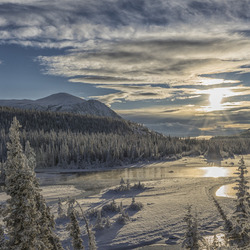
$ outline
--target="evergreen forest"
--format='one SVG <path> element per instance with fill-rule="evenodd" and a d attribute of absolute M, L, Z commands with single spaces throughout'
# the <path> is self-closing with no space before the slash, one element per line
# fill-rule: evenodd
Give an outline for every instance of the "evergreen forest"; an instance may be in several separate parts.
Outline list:
<path fill-rule="evenodd" d="M 0 161 L 5 162 L 7 155 L 6 141 L 8 141 L 8 131 L 14 116 L 18 119 L 22 127 L 20 136 L 22 145 L 25 146 L 25 142 L 28 140 L 35 151 L 37 164 L 38 168 L 47 168 L 56 166 L 68 168 L 83 168 L 96 166 L 100 167 L 109 167 L 142 161 L 161 160 L 174 160 L 186 156 L 193 156 L 204 155 L 210 158 L 221 159 L 227 157 L 232 157 L 236 154 L 245 154 L 250 153 L 250 137 L 224 138 L 215 138 L 208 140 L 199 140 L 191 138 L 182 138 L 166 136 L 148 129 L 142 125 L 121 119 L 64 113 L 24 110 L 5 107 L 0 107 Z"/>

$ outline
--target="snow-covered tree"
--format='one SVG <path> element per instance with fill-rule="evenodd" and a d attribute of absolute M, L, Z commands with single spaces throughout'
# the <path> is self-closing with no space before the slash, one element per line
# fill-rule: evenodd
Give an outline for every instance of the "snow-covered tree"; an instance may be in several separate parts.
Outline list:
<path fill-rule="evenodd" d="M 64 211 L 62 206 L 62 202 L 60 198 L 58 200 L 58 211 L 57 209 L 58 213 L 58 218 L 62 218 L 65 217 Z"/>
<path fill-rule="evenodd" d="M 10 141 L 7 145 L 8 151 L 5 170 L 6 176 L 6 192 L 11 197 L 7 201 L 6 215 L 5 219 L 9 238 L 7 245 L 8 249 L 49 249 L 58 250 L 62 248 L 58 238 L 53 231 L 54 221 L 42 195 L 40 193 L 39 184 L 34 172 L 35 164 L 35 157 L 29 143 L 27 144 L 27 156 L 24 154 L 22 146 L 20 142 L 20 135 L 19 128 L 21 127 L 17 119 L 14 118 L 10 128 L 10 134 L 9 132 Z"/>
<path fill-rule="evenodd" d="M 69 227 L 70 233 L 71 238 L 72 236 L 72 244 L 74 249 L 77 250 L 82 250 L 84 249 L 83 244 L 83 239 L 82 241 L 81 236 L 80 227 L 76 217 L 76 212 L 74 208 L 70 210 L 70 215 L 69 213 L 70 221 Z"/>
<path fill-rule="evenodd" d="M 55 225 L 54 218 L 50 211 L 50 209 L 47 205 L 44 198 L 41 194 L 37 193 L 36 196 L 36 200 L 37 208 L 40 213 L 40 218 L 37 219 L 38 223 L 40 232 L 40 236 L 39 237 L 43 243 L 45 247 L 45 249 L 62 250 L 63 250 L 62 246 L 58 237 L 55 233 L 54 231 Z"/>
<path fill-rule="evenodd" d="M 104 228 L 103 224 L 103 220 L 101 215 L 101 211 L 99 210 L 97 214 L 97 217 L 96 222 L 94 228 L 97 230 L 102 230 Z"/>
<path fill-rule="evenodd" d="M 28 165 L 28 160 L 24 153 L 20 140 L 19 128 L 21 127 L 17 119 L 14 118 L 10 128 L 10 134 L 9 132 L 10 141 L 7 145 L 8 151 L 6 165 L 6 192 L 11 197 L 7 201 L 7 214 L 8 214 L 4 220 L 6 221 L 9 238 L 8 245 L 8 249 L 27 249 L 38 248 L 42 245 L 39 239 L 39 228 L 37 223 L 37 219 L 40 215 L 37 210 L 35 199 L 35 188 L 34 181 L 35 175 Z"/>
<path fill-rule="evenodd" d="M 130 190 L 130 181 L 131 180 L 127 179 L 127 184 L 126 182 L 127 188 L 127 190 Z"/>
<path fill-rule="evenodd" d="M 0 249 L 6 249 L 6 244 L 5 246 L 6 243 L 5 239 L 4 230 L 3 226 L 0 224 Z"/>
<path fill-rule="evenodd" d="M 106 228 L 110 228 L 111 227 L 111 223 L 110 218 L 111 217 L 107 216 L 105 226 Z"/>
<path fill-rule="evenodd" d="M 120 185 L 124 185 L 125 183 L 124 178 L 123 180 L 123 176 L 122 178 L 121 176 Z"/>
<path fill-rule="evenodd" d="M 120 213 L 120 215 L 118 217 L 116 221 L 120 224 L 124 224 L 123 225 L 128 223 L 130 221 L 130 217 L 129 217 L 128 213 L 126 213 L 123 209 Z"/>
<path fill-rule="evenodd" d="M 27 158 L 28 162 L 28 165 L 33 171 L 36 167 L 36 155 L 32 147 L 31 146 L 29 141 L 27 141 L 25 145 L 25 154 Z"/>
<path fill-rule="evenodd" d="M 135 197 L 132 197 L 132 201 L 129 207 L 129 209 L 137 211 L 141 210 L 143 208 L 143 204 L 141 202 L 137 202 L 135 201 Z"/>
<path fill-rule="evenodd" d="M 75 205 L 76 200 L 69 197 L 68 198 L 68 202 L 67 200 L 68 205 L 67 212 L 67 216 L 70 217 L 71 212 L 74 208 L 74 203 Z"/>
<path fill-rule="evenodd" d="M 86 217 L 85 216 L 85 220 L 88 236 L 89 243 L 88 241 L 89 250 L 97 250 L 96 242 L 95 237 L 95 235 L 93 231 L 91 226 L 89 226 L 89 223 Z"/>
<path fill-rule="evenodd" d="M 38 222 L 40 234 L 39 238 L 40 238 L 42 242 L 44 247 L 57 250 L 62 249 L 63 249 L 60 242 L 58 237 L 54 232 L 55 223 L 49 207 L 48 207 L 44 198 L 41 194 L 40 191 L 40 186 L 37 178 L 34 178 L 34 184 L 36 188 L 35 191 L 35 196 L 37 209 L 40 214 L 40 217 L 38 218 Z M 33 172 L 36 166 L 36 156 L 34 151 L 29 142 L 28 140 L 25 145 L 25 154 L 27 159 L 28 165 Z"/>
<path fill-rule="evenodd" d="M 200 247 L 202 241 L 203 243 L 203 239 L 200 234 L 198 230 L 198 226 L 197 217 L 192 215 L 191 208 L 191 206 L 188 206 L 187 209 L 187 213 L 184 218 L 184 222 L 185 221 L 187 225 L 187 229 L 186 231 L 184 240 L 182 246 L 187 249 L 194 250 L 198 250 Z"/>
<path fill-rule="evenodd" d="M 236 173 L 234 173 L 238 175 L 238 179 L 236 181 L 237 183 L 234 189 L 237 190 L 236 195 L 236 207 L 232 217 L 231 220 L 233 223 L 233 228 L 229 236 L 229 240 L 231 244 L 235 244 L 239 246 L 245 246 L 249 244 L 250 242 L 250 237 L 249 233 L 250 231 L 249 216 L 250 214 L 248 201 L 249 197 L 248 186 L 248 182 L 245 176 L 248 171 L 247 171 L 243 157 L 242 157 L 239 163 L 239 165 L 238 169 Z"/>
<path fill-rule="evenodd" d="M 85 223 L 88 236 L 88 242 L 89 250 L 97 250 L 95 238 L 94 231 L 93 233 L 92 227 L 89 222 L 83 211 L 81 206 L 79 202 L 77 200 L 76 203 L 80 209 L 82 216 L 83 219 Z"/>

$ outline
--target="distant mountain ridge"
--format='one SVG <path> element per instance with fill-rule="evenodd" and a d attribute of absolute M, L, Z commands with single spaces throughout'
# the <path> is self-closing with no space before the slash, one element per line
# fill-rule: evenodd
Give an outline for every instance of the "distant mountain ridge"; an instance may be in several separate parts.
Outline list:
<path fill-rule="evenodd" d="M 250 138 L 250 129 L 245 129 L 247 130 L 244 130 L 239 133 L 233 135 L 223 136 L 217 136 L 210 138 L 213 139 L 230 139 L 245 138 Z"/>
<path fill-rule="evenodd" d="M 99 101 L 95 100 L 89 100 L 87 101 L 78 97 L 65 93 L 57 93 L 40 99 L 34 100 L 30 100 L 26 99 L 22 100 L 0 100 L 0 106 L 12 107 L 17 108 L 31 110 L 44 111 L 67 112 L 73 113 L 75 114 L 90 115 L 108 117 L 116 118 L 120 119 L 121 117 L 111 109 L 104 104 Z"/>

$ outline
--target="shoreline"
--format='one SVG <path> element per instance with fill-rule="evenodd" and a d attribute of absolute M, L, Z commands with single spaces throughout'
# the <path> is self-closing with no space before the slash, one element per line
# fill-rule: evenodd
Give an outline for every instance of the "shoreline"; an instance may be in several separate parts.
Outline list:
<path fill-rule="evenodd" d="M 165 167 L 194 167 L 197 165 L 204 164 L 204 167 L 209 166 L 213 167 L 215 165 L 219 167 L 227 167 L 229 168 L 237 166 L 238 160 L 241 157 L 237 154 L 234 159 L 225 159 L 221 161 L 221 164 L 217 164 L 218 162 L 214 160 L 214 164 L 209 161 L 203 156 L 186 156 L 176 160 L 166 160 L 168 159 L 156 160 L 146 161 L 135 163 L 121 165 L 117 165 L 113 167 L 95 166 L 91 167 L 83 168 L 65 168 L 61 167 L 43 168 L 36 168 L 35 171 L 36 173 L 61 174 L 69 174 L 67 173 L 75 174 L 79 173 L 100 172 L 106 172 L 114 170 L 129 169 L 134 168 L 153 167 L 151 166 L 161 165 Z M 250 164 L 250 155 L 246 155 L 247 160 Z M 225 163 L 230 160 L 232 163 Z M 233 165 L 229 164 L 233 163 Z"/>

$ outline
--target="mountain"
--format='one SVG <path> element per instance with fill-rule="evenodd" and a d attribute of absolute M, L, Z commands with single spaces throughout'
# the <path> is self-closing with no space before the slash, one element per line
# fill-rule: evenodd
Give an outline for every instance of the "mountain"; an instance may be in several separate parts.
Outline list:
<path fill-rule="evenodd" d="M 35 100 L 26 100 L 28 99 L 20 100 L 0 100 L 0 106 L 12 107 L 16 108 L 32 110 L 43 111 L 69 112 L 77 114 L 88 115 L 100 116 L 116 118 L 122 118 L 117 114 L 113 110 L 109 108 L 104 104 L 96 100 L 89 100 L 87 101 L 78 97 L 65 93 L 57 93 L 41 99 Z"/>

